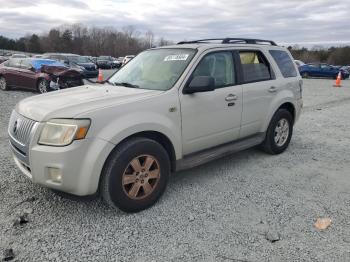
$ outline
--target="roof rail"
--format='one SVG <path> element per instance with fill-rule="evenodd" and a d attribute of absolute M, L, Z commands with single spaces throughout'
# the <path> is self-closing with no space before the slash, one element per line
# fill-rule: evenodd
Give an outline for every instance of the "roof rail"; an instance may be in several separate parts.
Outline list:
<path fill-rule="evenodd" d="M 203 39 L 188 41 L 183 41 L 176 43 L 179 45 L 184 44 L 203 43 L 209 43 L 215 41 L 220 41 L 221 44 L 238 44 L 242 43 L 249 44 L 269 44 L 274 46 L 278 46 L 277 45 L 274 41 L 268 40 L 259 39 L 239 38 L 213 38 L 211 39 Z"/>

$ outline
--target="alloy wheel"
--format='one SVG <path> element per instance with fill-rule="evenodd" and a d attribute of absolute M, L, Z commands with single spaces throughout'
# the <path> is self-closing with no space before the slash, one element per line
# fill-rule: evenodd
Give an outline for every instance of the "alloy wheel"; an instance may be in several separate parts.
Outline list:
<path fill-rule="evenodd" d="M 7 89 L 7 85 L 6 81 L 4 77 L 0 77 L 0 89 L 2 90 L 6 90 Z"/>
<path fill-rule="evenodd" d="M 41 80 L 38 85 L 38 89 L 40 93 L 47 93 L 47 85 L 45 80 Z"/>
<path fill-rule="evenodd" d="M 157 160 L 153 156 L 149 155 L 141 155 L 131 160 L 124 172 L 122 178 L 122 183 L 123 189 L 127 196 L 132 199 L 137 200 L 143 199 L 147 197 L 153 192 L 157 185 L 160 178 L 160 166 Z"/>
<path fill-rule="evenodd" d="M 276 144 L 276 145 L 280 147 L 284 145 L 288 139 L 289 133 L 289 122 L 284 118 L 283 118 L 279 120 L 276 126 L 274 134 L 274 140 Z"/>

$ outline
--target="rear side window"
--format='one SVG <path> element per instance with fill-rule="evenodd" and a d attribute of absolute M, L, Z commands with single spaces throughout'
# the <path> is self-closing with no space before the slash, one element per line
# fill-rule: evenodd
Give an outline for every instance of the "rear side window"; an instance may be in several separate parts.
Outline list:
<path fill-rule="evenodd" d="M 293 62 L 287 52 L 279 50 L 270 50 L 269 52 L 277 64 L 284 78 L 292 77 L 296 77 L 297 75 L 297 73 L 294 65 Z"/>
<path fill-rule="evenodd" d="M 248 83 L 253 82 L 263 81 L 272 79 L 272 77 L 269 62 L 268 64 L 267 60 L 261 52 L 257 51 L 240 51 L 239 54 L 240 59 L 242 68 L 243 78 L 244 82 Z"/>
<path fill-rule="evenodd" d="M 207 55 L 203 58 L 197 66 L 193 73 L 193 77 L 198 76 L 212 76 L 215 80 L 215 87 L 217 88 L 234 85 L 236 81 L 235 80 L 233 57 L 231 52 L 215 52 Z"/>

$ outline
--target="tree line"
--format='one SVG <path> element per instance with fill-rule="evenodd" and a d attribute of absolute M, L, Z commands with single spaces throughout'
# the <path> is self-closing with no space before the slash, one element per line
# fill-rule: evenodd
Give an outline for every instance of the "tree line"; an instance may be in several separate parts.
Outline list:
<path fill-rule="evenodd" d="M 92 56 L 109 55 L 115 57 L 129 55 L 134 55 L 146 49 L 156 46 L 160 46 L 172 44 L 172 42 L 162 38 L 156 40 L 152 31 L 148 31 L 143 34 L 132 26 L 125 27 L 120 30 L 113 27 L 97 28 L 99 27 L 89 27 L 79 24 L 72 25 L 66 25 L 52 29 L 48 32 L 40 35 L 34 34 L 25 36 L 18 39 L 11 39 L 0 35 L 0 49 L 3 49 L 33 53 L 57 52 L 72 53 Z"/>
<path fill-rule="evenodd" d="M 55 52 L 62 52 L 93 56 L 108 55 L 116 57 L 128 55 L 134 55 L 146 49 L 156 46 L 162 46 L 174 43 L 163 38 L 156 40 L 152 30 L 142 33 L 132 26 L 125 27 L 120 30 L 113 27 L 107 27 L 103 28 L 95 27 L 90 27 L 80 24 L 73 24 L 71 25 L 65 25 L 52 29 L 48 32 L 40 35 L 34 34 L 25 36 L 18 39 L 10 39 L 0 35 L 0 49 L 4 49 L 34 53 Z M 306 63 L 315 62 L 322 62 L 337 65 L 350 65 L 350 46 L 324 48 L 320 46 L 316 46 L 310 49 L 295 45 L 288 47 L 294 58 L 302 61 Z"/>
<path fill-rule="evenodd" d="M 320 46 L 316 46 L 310 49 L 304 48 L 306 47 L 301 48 L 297 46 L 289 46 L 288 48 L 292 54 L 295 59 L 300 60 L 306 63 L 318 62 L 331 64 L 332 65 L 350 65 L 350 46 L 324 48 Z"/>

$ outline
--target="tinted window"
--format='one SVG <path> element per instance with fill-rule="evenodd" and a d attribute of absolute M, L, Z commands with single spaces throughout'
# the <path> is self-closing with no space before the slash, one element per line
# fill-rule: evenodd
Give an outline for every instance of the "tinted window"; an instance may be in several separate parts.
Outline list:
<path fill-rule="evenodd" d="M 209 54 L 204 57 L 197 66 L 197 67 L 193 73 L 193 77 L 198 76 L 212 76 L 215 80 L 215 84 L 216 88 L 233 85 L 235 84 L 235 79 L 233 59 L 231 52 L 214 52 L 216 53 Z"/>
<path fill-rule="evenodd" d="M 244 82 L 252 82 L 268 80 L 272 79 L 271 74 L 270 67 L 266 59 L 261 52 L 257 51 L 240 51 L 239 54 L 241 62 Z"/>
<path fill-rule="evenodd" d="M 279 50 L 270 50 L 269 52 L 274 59 L 278 66 L 283 76 L 284 77 L 286 78 L 291 77 L 296 77 L 297 75 L 297 73 L 294 65 L 290 57 L 287 52 Z"/>

